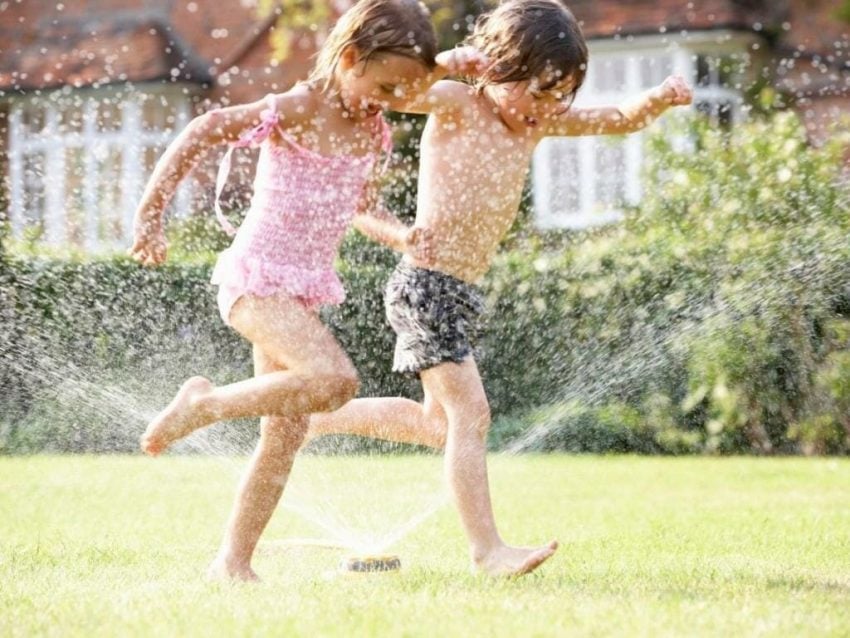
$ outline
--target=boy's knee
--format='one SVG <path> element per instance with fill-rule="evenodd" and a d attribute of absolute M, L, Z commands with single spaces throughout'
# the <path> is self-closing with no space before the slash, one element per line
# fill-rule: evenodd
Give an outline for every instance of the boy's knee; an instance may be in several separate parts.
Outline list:
<path fill-rule="evenodd" d="M 486 438 L 487 433 L 488 433 L 492 418 L 489 405 L 485 401 L 481 406 L 477 406 L 474 419 L 475 426 L 478 433 L 482 438 Z"/>
<path fill-rule="evenodd" d="M 457 420 L 457 424 L 468 432 L 473 433 L 481 438 L 485 438 L 489 429 L 491 421 L 491 414 L 489 405 L 486 400 L 478 400 L 480 401 L 471 402 L 461 411 Z"/>

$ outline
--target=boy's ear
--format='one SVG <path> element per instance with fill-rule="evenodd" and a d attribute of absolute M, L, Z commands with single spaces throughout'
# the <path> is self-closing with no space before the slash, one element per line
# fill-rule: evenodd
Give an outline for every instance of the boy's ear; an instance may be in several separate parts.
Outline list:
<path fill-rule="evenodd" d="M 342 71 L 349 71 L 356 65 L 360 57 L 359 52 L 354 45 L 347 45 L 340 54 L 339 65 Z"/>

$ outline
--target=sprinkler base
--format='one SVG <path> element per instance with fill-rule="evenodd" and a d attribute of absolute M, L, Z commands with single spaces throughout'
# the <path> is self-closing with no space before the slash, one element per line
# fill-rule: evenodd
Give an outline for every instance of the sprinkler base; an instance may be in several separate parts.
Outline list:
<path fill-rule="evenodd" d="M 391 555 L 383 555 L 379 556 L 354 556 L 343 559 L 340 564 L 341 571 L 356 572 L 386 572 L 399 570 L 401 566 L 400 557 Z"/>

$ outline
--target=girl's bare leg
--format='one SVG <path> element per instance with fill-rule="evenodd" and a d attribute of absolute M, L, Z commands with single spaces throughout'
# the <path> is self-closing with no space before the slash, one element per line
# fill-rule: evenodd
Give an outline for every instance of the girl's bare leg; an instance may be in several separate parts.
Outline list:
<path fill-rule="evenodd" d="M 444 412 L 440 406 L 427 392 L 423 404 L 407 399 L 396 397 L 354 399 L 336 411 L 310 414 L 310 424 L 307 436 L 308 440 L 329 434 L 351 434 L 403 443 L 422 445 L 439 449 L 444 447 L 446 438 L 447 424 Z"/>
<path fill-rule="evenodd" d="M 147 454 L 157 455 L 173 442 L 199 428 L 223 419 L 257 416 L 292 416 L 337 409 L 356 395 L 358 383 L 356 370 L 331 333 L 315 313 L 296 300 L 284 295 L 265 297 L 246 296 L 240 298 L 231 310 L 230 321 L 236 330 L 281 367 L 247 380 L 216 388 L 203 377 L 194 377 L 185 382 L 172 402 L 148 426 L 141 439 L 141 446 Z"/>
<path fill-rule="evenodd" d="M 505 544 L 497 531 L 491 504 L 486 463 L 486 435 L 490 422 L 489 407 L 475 362 L 471 357 L 459 364 L 444 363 L 421 373 L 423 385 L 445 411 L 448 423 L 448 433 L 445 449 L 445 472 L 470 544 L 472 557 L 476 567 L 489 574 L 512 576 L 531 572 L 552 555 L 557 548 L 556 540 L 537 548 L 513 547 Z"/>
<path fill-rule="evenodd" d="M 261 436 L 247 472 L 240 484 L 221 547 L 209 570 L 210 577 L 246 580 L 258 580 L 251 566 L 251 560 L 258 541 L 280 499 L 297 451 L 301 444 L 307 425 L 307 416 L 291 417 L 262 417 L 261 422 Z M 257 376 L 284 369 L 255 346 L 254 351 L 255 372 Z"/>

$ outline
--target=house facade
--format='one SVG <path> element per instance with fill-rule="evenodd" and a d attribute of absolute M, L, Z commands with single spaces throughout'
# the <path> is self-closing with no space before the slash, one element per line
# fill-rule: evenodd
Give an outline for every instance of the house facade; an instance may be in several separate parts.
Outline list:
<path fill-rule="evenodd" d="M 575 102 L 581 106 L 616 104 L 623 96 L 638 93 L 658 84 L 670 73 L 682 74 L 694 87 L 694 107 L 719 125 L 731 126 L 747 117 L 747 94 L 759 86 L 771 86 L 802 114 L 813 143 L 821 142 L 830 132 L 830 126 L 850 113 L 850 25 L 838 19 L 835 0 L 709 0 L 688 2 L 679 0 L 647 0 L 619 1 L 573 0 L 570 4 L 576 16 L 582 20 L 591 53 L 586 81 Z M 580 228 L 618 218 L 622 205 L 640 202 L 644 133 L 621 138 L 592 137 L 547 139 L 538 148 L 532 170 L 535 217 L 540 228 Z"/>
<path fill-rule="evenodd" d="M 132 215 L 150 171 L 167 144 L 193 116 L 213 107 L 258 99 L 270 92 L 284 90 L 306 74 L 320 34 L 309 31 L 294 35 L 286 61 L 274 63 L 269 38 L 275 27 L 275 16 L 259 17 L 251 0 L 186 0 L 76 0 L 63 3 L 44 0 L 0 1 L 0 35 L 6 44 L 0 52 L 0 139 L 5 177 L 0 201 L 14 238 L 58 246 L 73 246 L 90 253 L 127 248 L 132 234 Z M 695 107 L 721 125 L 733 125 L 747 116 L 745 95 L 757 82 L 765 83 L 794 98 L 815 142 L 828 135 L 829 125 L 850 110 L 850 26 L 835 17 L 834 3 L 826 0 L 707 0 L 703 2 L 676 0 L 574 0 L 569 4 L 582 25 L 592 53 L 587 78 L 576 102 L 580 105 L 609 104 L 654 85 L 672 72 L 681 73 L 695 85 Z M 640 201 L 643 135 L 622 138 L 547 139 L 536 152 L 532 172 L 536 222 L 540 228 L 575 228 L 616 219 L 623 204 Z M 169 214 L 210 208 L 210 179 L 218 159 L 214 155 L 201 164 L 173 202 Z"/>
<path fill-rule="evenodd" d="M 42 0 L 0 2 L 0 37 L 6 45 L 0 51 L 0 139 L 5 177 L 1 202 L 14 239 L 35 241 L 48 247 L 72 247 L 92 254 L 126 249 L 132 238 L 132 216 L 149 174 L 167 145 L 192 117 L 214 107 L 258 99 L 269 92 L 285 90 L 306 73 L 315 47 L 313 33 L 295 39 L 287 64 L 275 64 L 269 38 L 276 16 L 258 17 L 256 9 L 234 0 L 173 2 L 169 0 L 76 0 L 64 3 Z M 167 215 L 210 207 L 208 185 L 218 157 L 208 157 L 178 193 Z"/>

